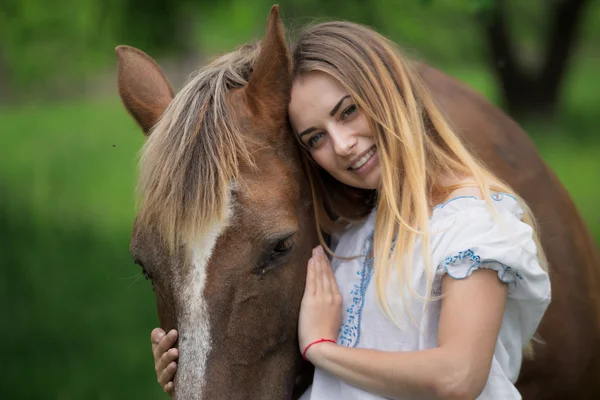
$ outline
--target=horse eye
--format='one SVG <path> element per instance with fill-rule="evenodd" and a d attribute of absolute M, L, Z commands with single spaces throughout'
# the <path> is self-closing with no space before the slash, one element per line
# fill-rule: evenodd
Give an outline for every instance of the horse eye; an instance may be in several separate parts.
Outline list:
<path fill-rule="evenodd" d="M 284 266 L 288 256 L 295 246 L 294 238 L 294 234 L 279 239 L 275 242 L 272 242 L 268 247 L 266 246 L 258 265 L 254 268 L 253 273 L 259 275 L 261 278 L 271 271 L 280 267 Z"/>
<path fill-rule="evenodd" d="M 279 241 L 273 250 L 274 255 L 275 254 L 284 253 L 290 251 L 292 248 L 294 243 L 293 242 L 292 237 L 291 235 Z"/>

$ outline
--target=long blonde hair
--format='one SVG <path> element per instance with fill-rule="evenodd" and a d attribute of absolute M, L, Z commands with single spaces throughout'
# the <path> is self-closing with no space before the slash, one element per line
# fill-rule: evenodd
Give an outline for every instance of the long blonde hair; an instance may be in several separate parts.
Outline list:
<path fill-rule="evenodd" d="M 368 119 L 378 151 L 381 171 L 381 183 L 377 192 L 353 188 L 335 180 L 311 161 L 308 153 L 305 161 L 314 194 L 317 227 L 331 234 L 339 220 L 356 220 L 366 216 L 373 207 L 377 207 L 374 237 L 374 277 L 378 301 L 385 313 L 395 321 L 394 315 L 385 294 L 391 272 L 396 269 L 401 297 L 405 296 L 403 288 L 407 286 L 412 294 L 429 301 L 432 292 L 433 270 L 425 267 L 428 284 L 426 293 L 419 294 L 409 285 L 405 285 L 411 278 L 411 251 L 418 237 L 422 237 L 422 254 L 426 267 L 431 264 L 428 223 L 432 199 L 444 198 L 461 185 L 448 186 L 444 181 L 450 171 L 457 182 L 466 177 L 479 188 L 491 211 L 491 190 L 508 193 L 518 198 L 524 210 L 523 221 L 534 228 L 534 237 L 542 266 L 546 269 L 546 259 L 538 237 L 533 216 L 528 206 L 510 187 L 499 179 L 466 148 L 437 106 L 409 60 L 404 57 L 396 45 L 370 28 L 349 22 L 326 22 L 309 27 L 300 32 L 293 49 L 294 75 L 299 76 L 314 71 L 327 73 L 342 84 Z M 390 254 L 394 238 L 396 244 Z"/>

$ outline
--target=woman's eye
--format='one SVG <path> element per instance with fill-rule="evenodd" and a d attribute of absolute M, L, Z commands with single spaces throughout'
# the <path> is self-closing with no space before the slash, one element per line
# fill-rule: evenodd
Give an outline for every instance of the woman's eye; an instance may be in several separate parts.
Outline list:
<path fill-rule="evenodd" d="M 357 109 L 356 105 L 353 104 L 353 105 L 348 106 L 342 113 L 342 119 L 349 117 L 356 113 Z"/>
<path fill-rule="evenodd" d="M 311 148 L 317 145 L 320 140 L 324 134 L 322 132 L 314 135 L 309 139 L 308 144 Z"/>

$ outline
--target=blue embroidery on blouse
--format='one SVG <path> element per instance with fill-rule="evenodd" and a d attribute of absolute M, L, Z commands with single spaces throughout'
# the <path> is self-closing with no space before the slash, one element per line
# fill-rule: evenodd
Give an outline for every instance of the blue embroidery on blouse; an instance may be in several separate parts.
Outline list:
<path fill-rule="evenodd" d="M 506 196 L 518 201 L 518 199 L 514 196 L 508 193 L 501 192 L 491 193 L 491 198 L 496 201 L 500 201 Z M 434 207 L 434 210 L 438 208 L 442 208 L 446 206 L 448 204 L 456 200 L 464 198 L 470 198 L 478 200 L 478 198 L 474 196 L 458 196 L 447 201 Z"/>
<path fill-rule="evenodd" d="M 448 275 L 455 279 L 463 279 L 471 275 L 472 271 L 481 267 L 492 269 L 497 271 L 501 280 L 505 283 L 510 283 L 515 282 L 515 277 L 519 279 L 523 279 L 522 274 L 516 269 L 505 265 L 495 260 L 481 260 L 480 256 L 476 255 L 471 249 L 466 249 L 468 250 L 458 252 L 457 255 L 446 258 L 441 265 L 445 270 Z M 472 262 L 463 276 L 455 276 L 449 273 L 449 267 L 460 262 Z M 496 265 L 501 265 L 502 270 L 493 267 Z"/>
<path fill-rule="evenodd" d="M 369 257 L 372 248 L 373 238 L 372 232 L 367 239 L 365 245 L 366 249 L 362 269 L 356 273 L 360 278 L 360 282 L 355 284 L 350 292 L 352 296 L 352 302 L 346 310 L 348 314 L 347 320 L 344 321 L 339 331 L 338 343 L 348 347 L 355 347 L 359 341 L 360 335 L 360 328 L 361 316 L 365 300 L 365 294 L 373 273 L 372 262 L 373 264 L 373 256 Z"/>

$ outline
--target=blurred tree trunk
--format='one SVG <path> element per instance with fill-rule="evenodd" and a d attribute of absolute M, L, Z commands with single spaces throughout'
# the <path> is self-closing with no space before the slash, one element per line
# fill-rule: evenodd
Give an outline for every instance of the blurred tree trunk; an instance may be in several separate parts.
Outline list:
<path fill-rule="evenodd" d="M 548 1 L 550 24 L 544 39 L 544 58 L 537 69 L 528 72 L 519 62 L 514 45 L 509 36 L 506 21 L 504 0 L 495 0 L 495 5 L 485 19 L 484 30 L 490 53 L 489 61 L 500 86 L 503 104 L 509 113 L 517 119 L 525 116 L 552 118 L 558 110 L 560 96 L 565 74 L 568 68 L 571 52 L 577 40 L 579 24 L 584 7 L 588 0 L 560 0 Z"/>
<path fill-rule="evenodd" d="M 161 52 L 167 54 L 186 55 L 191 51 L 194 40 L 195 27 L 193 25 L 198 8 L 211 6 L 211 3 L 218 4 L 207 0 L 197 0 L 193 1 L 185 0 L 113 0 L 112 5 L 114 10 L 118 10 L 122 20 L 121 31 L 119 37 L 128 40 L 135 46 L 142 48 L 151 53 Z"/>

